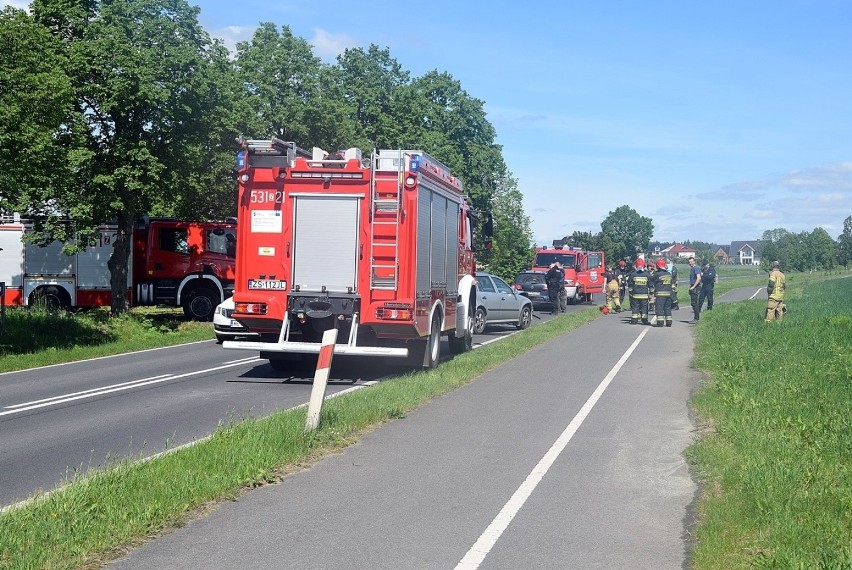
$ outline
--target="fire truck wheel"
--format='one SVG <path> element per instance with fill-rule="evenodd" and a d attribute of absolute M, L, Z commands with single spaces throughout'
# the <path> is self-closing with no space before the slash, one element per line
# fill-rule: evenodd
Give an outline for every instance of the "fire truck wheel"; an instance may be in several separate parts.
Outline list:
<path fill-rule="evenodd" d="M 484 330 L 486 325 L 487 319 L 487 315 L 484 307 L 477 307 L 474 317 L 474 321 L 473 334 L 481 334 Z"/>
<path fill-rule="evenodd" d="M 184 313 L 187 318 L 200 321 L 211 321 L 213 317 L 216 307 L 220 301 L 212 290 L 205 288 L 198 288 L 189 292 L 185 297 L 182 304 Z"/>
<path fill-rule="evenodd" d="M 40 287 L 31 294 L 29 301 L 30 306 L 38 307 L 51 313 L 69 309 L 70 307 L 70 300 L 66 292 L 59 287 L 53 286 L 47 286 L 45 287 Z"/>
<path fill-rule="evenodd" d="M 430 334 L 426 347 L 426 352 L 423 363 L 424 368 L 432 369 L 436 368 L 440 359 L 441 331 L 441 317 L 437 313 L 433 318 L 430 330 Z"/>
<path fill-rule="evenodd" d="M 473 327 L 474 323 L 472 317 L 469 313 L 467 317 L 468 322 L 464 336 L 460 337 L 455 336 L 455 333 L 451 333 L 449 339 L 449 346 L 451 354 L 460 354 L 472 350 L 473 344 Z"/>
<path fill-rule="evenodd" d="M 518 329 L 522 330 L 528 328 L 531 324 L 532 313 L 530 306 L 525 306 L 521 311 L 521 312 L 517 326 Z"/>

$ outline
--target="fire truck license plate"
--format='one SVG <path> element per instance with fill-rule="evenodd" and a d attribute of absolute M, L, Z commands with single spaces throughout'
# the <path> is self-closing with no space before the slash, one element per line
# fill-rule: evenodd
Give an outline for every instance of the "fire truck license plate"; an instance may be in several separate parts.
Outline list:
<path fill-rule="evenodd" d="M 286 281 L 280 280 L 274 280 L 255 279 L 249 280 L 248 287 L 249 289 L 268 290 L 282 290 L 286 289 Z"/>

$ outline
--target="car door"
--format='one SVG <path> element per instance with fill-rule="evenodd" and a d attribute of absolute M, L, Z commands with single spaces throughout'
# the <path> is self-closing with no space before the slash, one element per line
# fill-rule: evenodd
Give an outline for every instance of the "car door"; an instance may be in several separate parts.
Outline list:
<path fill-rule="evenodd" d="M 488 322 L 494 322 L 501 319 L 500 295 L 497 290 L 491 276 L 481 274 L 476 276 L 477 282 L 477 291 L 479 296 L 478 303 L 486 308 L 487 315 Z"/>
<path fill-rule="evenodd" d="M 492 276 L 499 300 L 500 320 L 507 321 L 515 321 L 519 318 L 520 305 L 522 296 L 517 295 L 510 285 L 500 278 L 495 276 Z"/>

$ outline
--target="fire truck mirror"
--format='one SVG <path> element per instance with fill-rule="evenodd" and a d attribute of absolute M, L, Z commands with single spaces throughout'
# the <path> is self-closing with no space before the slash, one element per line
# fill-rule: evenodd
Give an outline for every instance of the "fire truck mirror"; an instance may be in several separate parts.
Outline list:
<path fill-rule="evenodd" d="M 485 237 L 490 238 L 493 236 L 493 217 L 491 213 L 487 213 L 485 218 L 484 227 L 484 231 Z"/>

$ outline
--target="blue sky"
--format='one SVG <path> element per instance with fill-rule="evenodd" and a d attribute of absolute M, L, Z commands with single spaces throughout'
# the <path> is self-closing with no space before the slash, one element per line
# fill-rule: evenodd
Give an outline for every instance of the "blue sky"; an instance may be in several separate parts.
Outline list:
<path fill-rule="evenodd" d="M 414 77 L 434 69 L 451 74 L 471 96 L 483 101 L 508 166 L 518 182 L 536 243 L 548 243 L 576 230 L 598 232 L 606 214 L 625 204 L 653 220 L 658 241 L 702 240 L 720 244 L 759 238 L 766 229 L 780 228 L 799 233 L 821 227 L 836 239 L 852 209 L 852 5 L 848 0 L 673 2 L 605 2 L 546 1 L 534 3 L 435 1 L 425 2 L 313 2 L 189 0 L 201 8 L 200 21 L 211 34 L 231 45 L 250 38 L 259 21 L 285 25 L 314 46 L 316 55 L 330 62 L 346 47 L 385 46 Z"/>

